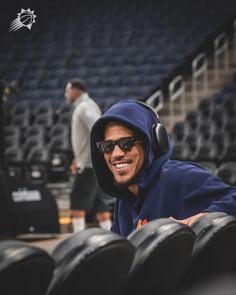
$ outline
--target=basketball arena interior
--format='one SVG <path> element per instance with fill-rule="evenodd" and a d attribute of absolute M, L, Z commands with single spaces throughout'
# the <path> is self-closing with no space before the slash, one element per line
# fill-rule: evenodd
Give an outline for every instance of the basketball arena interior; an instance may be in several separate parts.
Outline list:
<path fill-rule="evenodd" d="M 69 198 L 73 180 L 70 166 L 74 156 L 71 141 L 71 122 L 73 107 L 65 101 L 65 86 L 72 78 L 79 78 L 85 81 L 90 96 L 100 108 L 103 114 L 116 103 L 123 100 L 137 100 L 148 104 L 157 112 L 162 123 L 166 128 L 173 148 L 170 158 L 175 160 L 195 162 L 229 185 L 236 186 L 236 0 L 178 0 L 81 0 L 34 1 L 6 1 L 1 3 L 0 16 L 0 227 L 0 294 L 5 295 L 23 294 L 28 295 L 131 295 L 135 294 L 160 295 L 236 295 L 236 217 L 215 212 L 192 227 L 164 218 L 156 219 L 136 230 L 127 237 L 100 228 L 91 211 L 86 217 L 87 229 L 77 233 L 73 231 Z M 112 215 L 116 199 L 112 197 L 107 200 Z"/>

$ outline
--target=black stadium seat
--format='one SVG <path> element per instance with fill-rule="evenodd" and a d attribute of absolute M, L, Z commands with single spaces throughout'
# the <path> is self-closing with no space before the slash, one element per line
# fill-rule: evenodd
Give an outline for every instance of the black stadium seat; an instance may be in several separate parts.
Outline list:
<path fill-rule="evenodd" d="M 47 101 L 44 101 L 35 106 L 33 112 L 34 112 L 34 116 L 36 116 L 40 114 L 42 114 L 53 115 L 53 111 L 54 111 L 52 103 L 49 99 L 49 101 L 45 100 Z"/>
<path fill-rule="evenodd" d="M 221 212 L 216 212 L 214 213 L 209 213 L 202 217 L 192 224 L 191 228 L 195 232 L 196 236 L 190 265 L 186 271 L 182 284 L 182 288 L 185 288 L 195 284 L 220 275 L 232 273 L 234 267 L 236 262 L 236 218 Z"/>
<path fill-rule="evenodd" d="M 218 163 L 219 159 L 219 155 L 218 150 L 216 144 L 208 142 L 203 142 L 198 148 L 196 152 L 196 153 L 192 159 L 195 161 L 199 162 L 202 161 L 210 161 L 214 163 Z"/>
<path fill-rule="evenodd" d="M 229 118 L 225 126 L 225 131 L 228 132 L 229 136 L 230 134 L 230 138 L 233 142 L 233 140 L 236 140 L 236 117 L 234 117 L 230 119 Z"/>
<path fill-rule="evenodd" d="M 210 141 L 212 137 L 216 130 L 216 125 L 215 127 L 214 121 L 210 120 L 203 120 L 205 121 L 201 121 L 198 126 L 198 130 L 197 131 L 201 134 L 204 141 Z"/>
<path fill-rule="evenodd" d="M 35 146 L 30 149 L 30 150 L 27 156 L 26 161 L 25 168 L 26 180 L 30 182 L 30 183 L 41 184 L 47 183 L 48 179 L 48 170 L 50 161 L 49 157 L 49 153 L 47 149 L 45 147 L 41 146 Z"/>
<path fill-rule="evenodd" d="M 175 142 L 178 141 L 184 141 L 189 132 L 188 124 L 185 122 L 180 122 L 175 124 L 172 131 L 173 139 Z"/>
<path fill-rule="evenodd" d="M 4 137 L 4 147 L 7 148 L 17 146 L 19 147 L 20 145 L 20 137 L 13 135 L 12 136 L 8 136 Z"/>
<path fill-rule="evenodd" d="M 50 142 L 48 144 L 48 148 L 50 152 L 63 152 L 68 155 L 70 154 L 71 150 L 71 145 L 68 134 L 67 135 L 65 131 L 64 133 L 63 133 L 59 135 L 54 135 L 54 136 L 50 138 Z"/>
<path fill-rule="evenodd" d="M 128 240 L 118 235 L 106 230 L 99 228 L 90 228 L 74 234 L 57 245 L 52 254 L 56 264 L 54 275 L 46 295 L 72 295 L 81 294 L 92 295 L 97 294 L 112 295 L 119 295 L 123 286 L 134 256 L 134 248 Z"/>
<path fill-rule="evenodd" d="M 5 162 L 9 176 L 19 180 L 20 178 L 21 180 L 24 172 L 24 155 L 22 150 L 17 146 L 12 146 L 7 148 L 6 148 L 4 152 Z"/>
<path fill-rule="evenodd" d="M 54 261 L 50 255 L 43 250 L 32 246 L 24 242 L 13 240 L 6 240 L 4 241 L 0 241 L 0 294 L 13 295 L 19 294 L 30 295 L 44 295 L 51 280 L 54 268 Z"/>
<path fill-rule="evenodd" d="M 208 119 L 210 118 L 213 111 L 214 107 L 213 103 L 211 99 L 203 99 L 199 104 L 198 109 L 200 110 L 202 119 Z"/>
<path fill-rule="evenodd" d="M 46 128 L 48 128 L 52 126 L 54 122 L 54 118 L 53 113 L 49 113 L 51 112 L 47 113 L 41 113 L 36 116 L 34 121 L 34 125 L 37 125 L 42 126 Z"/>
<path fill-rule="evenodd" d="M 5 126 L 4 129 L 4 137 L 14 137 L 16 141 L 17 140 L 20 141 L 21 134 L 21 130 L 20 127 L 14 126 Z"/>
<path fill-rule="evenodd" d="M 17 104 L 12 107 L 11 113 L 11 117 L 17 116 L 19 115 L 30 116 L 31 108 L 30 103 L 26 101 L 24 102 L 22 102 Z"/>
<path fill-rule="evenodd" d="M 231 185 L 236 186 L 236 162 L 224 162 L 226 163 L 222 163 L 217 170 L 216 175 L 217 173 L 217 176 L 227 183 Z"/>
<path fill-rule="evenodd" d="M 208 170 L 213 174 L 216 174 L 217 170 L 217 165 L 215 163 L 208 161 L 202 161 L 198 162 L 199 165 Z"/>
<path fill-rule="evenodd" d="M 172 149 L 172 153 L 170 158 L 174 160 L 184 160 L 182 161 L 190 160 L 190 153 L 189 149 L 188 144 L 187 144 L 183 142 L 175 142 Z"/>
<path fill-rule="evenodd" d="M 228 94 L 225 98 L 222 104 L 223 107 L 226 111 L 229 118 L 235 118 L 236 114 L 236 107 L 235 98 L 235 94 Z"/>
<path fill-rule="evenodd" d="M 230 140 L 228 135 L 225 131 L 221 130 L 217 130 L 213 135 L 211 141 L 216 144 L 219 152 L 219 156 L 221 157 L 226 149 L 227 149 L 230 144 Z"/>
<path fill-rule="evenodd" d="M 13 117 L 12 118 L 10 124 L 13 126 L 24 127 L 24 128 L 28 126 L 30 122 L 30 118 L 29 115 L 21 114 L 19 114 Z"/>
<path fill-rule="evenodd" d="M 224 162 L 229 162 L 236 161 L 236 141 L 228 145 L 228 146 L 224 151 L 222 155 L 221 161 Z"/>
<path fill-rule="evenodd" d="M 199 111 L 195 110 L 196 111 L 192 111 L 187 114 L 186 119 L 187 122 L 192 130 L 193 130 L 197 129 L 199 125 L 201 122 L 201 113 Z"/>
<path fill-rule="evenodd" d="M 179 292 L 178 295 L 229 295 L 233 295 L 235 294 L 236 286 L 236 276 L 232 274 L 233 275 L 222 276 L 212 279 L 208 280 L 204 283 L 196 285 L 187 289 L 183 292 Z"/>
<path fill-rule="evenodd" d="M 38 146 L 42 147 L 44 144 L 44 137 L 41 136 L 40 132 L 34 135 L 26 137 L 24 142 L 22 146 L 24 151 L 25 156 L 26 156 L 27 158 L 28 154 L 32 148 Z M 41 127 L 43 128 L 43 126 L 38 126 Z"/>
<path fill-rule="evenodd" d="M 227 114 L 224 110 L 223 108 L 216 108 L 213 112 L 211 116 L 211 120 L 214 122 L 218 130 L 219 129 L 223 129 L 227 121 Z"/>
<path fill-rule="evenodd" d="M 23 137 L 24 137 L 24 141 L 27 141 L 28 138 L 33 136 L 37 136 L 38 140 L 44 142 L 45 136 L 45 128 L 43 126 L 37 125 L 31 125 L 29 126 L 28 126 L 24 132 Z"/>
<path fill-rule="evenodd" d="M 177 289 L 184 272 L 189 263 L 195 236 L 192 230 L 188 227 L 182 224 L 173 221 L 167 218 L 161 218 L 148 223 L 133 232 L 128 236 L 128 240 L 135 246 L 136 250 L 135 257 L 129 273 L 128 280 L 124 290 L 123 295 L 134 294 L 138 295 L 145 294 L 153 295 L 156 294 L 170 294 Z"/>
<path fill-rule="evenodd" d="M 65 124 L 61 124 L 57 123 L 59 124 L 54 125 L 51 127 L 49 132 L 48 133 L 48 137 L 49 139 L 53 138 L 53 137 L 58 135 L 60 136 L 64 136 L 65 138 L 68 137 L 69 139 L 69 126 Z"/>
<path fill-rule="evenodd" d="M 185 143 L 189 146 L 189 150 L 191 153 L 191 158 L 193 158 L 198 149 L 201 145 L 203 140 L 201 134 L 195 131 L 191 132 L 190 132 L 185 139 Z"/>
<path fill-rule="evenodd" d="M 70 160 L 66 153 L 62 152 L 49 151 L 50 164 L 48 174 L 49 181 L 68 181 L 68 172 L 70 164 Z"/>

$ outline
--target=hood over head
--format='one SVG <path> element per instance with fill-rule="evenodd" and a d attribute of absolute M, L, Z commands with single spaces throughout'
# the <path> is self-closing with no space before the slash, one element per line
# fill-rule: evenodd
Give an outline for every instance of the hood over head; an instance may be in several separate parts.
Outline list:
<path fill-rule="evenodd" d="M 145 143 L 145 163 L 140 173 L 139 182 L 139 190 L 138 197 L 147 189 L 153 178 L 157 176 L 161 166 L 169 157 L 172 150 L 169 138 L 168 141 L 168 149 L 166 153 L 162 154 L 158 154 L 155 150 L 152 135 L 152 129 L 154 124 L 160 123 L 159 118 L 150 110 L 136 101 L 130 100 L 124 100 L 117 103 L 107 110 L 100 119 L 95 122 L 91 131 L 91 152 L 92 162 L 99 185 L 104 192 L 114 197 L 119 198 L 132 203 L 136 202 L 134 197 L 128 189 L 121 189 L 114 185 L 113 180 L 113 175 L 108 168 L 103 155 L 95 144 L 98 142 L 104 140 L 104 133 L 106 125 L 110 122 L 118 122 L 122 124 L 126 127 L 132 130 L 137 130 L 138 134 L 141 136 Z"/>

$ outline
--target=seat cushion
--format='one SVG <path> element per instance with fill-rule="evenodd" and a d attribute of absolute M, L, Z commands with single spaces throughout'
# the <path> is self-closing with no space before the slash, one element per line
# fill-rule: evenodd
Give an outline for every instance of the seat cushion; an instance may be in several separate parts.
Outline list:
<path fill-rule="evenodd" d="M 54 261 L 50 255 L 43 250 L 33 246 L 24 242 L 12 240 L 5 241 L 0 241 L 0 294 L 14 295 L 17 294 L 31 295 L 33 294 L 37 295 L 41 295 L 45 294 L 47 288 L 51 280 L 54 268 Z"/>
<path fill-rule="evenodd" d="M 135 246 L 136 250 L 135 258 L 130 271 L 128 280 L 125 288 L 123 294 L 164 294 L 168 294 L 176 289 L 189 262 L 194 240 L 194 233 L 190 228 L 182 224 L 173 221 L 167 218 L 162 218 L 150 222 L 131 233 L 128 237 L 131 243 Z"/>
<path fill-rule="evenodd" d="M 209 213 L 198 219 L 192 226 L 192 228 L 196 235 L 191 261 L 184 277 L 183 288 L 198 282 L 226 273 L 231 272 L 235 264 L 236 260 L 236 218 L 221 212 L 215 212 L 213 213 Z"/>
<path fill-rule="evenodd" d="M 134 247 L 128 240 L 118 235 L 106 230 L 99 228 L 89 228 L 81 232 L 75 233 L 69 238 L 60 243 L 54 250 L 52 254 L 56 262 L 56 271 L 47 294 L 53 295 L 55 294 L 60 295 L 91 294 L 102 294 L 106 295 L 115 294 L 119 294 L 125 280 L 134 256 Z"/>

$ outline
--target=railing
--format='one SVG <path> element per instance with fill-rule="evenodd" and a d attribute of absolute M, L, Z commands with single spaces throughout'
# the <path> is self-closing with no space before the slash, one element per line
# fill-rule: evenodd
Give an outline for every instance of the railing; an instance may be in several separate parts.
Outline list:
<path fill-rule="evenodd" d="M 204 53 L 200 53 L 192 62 L 192 90 L 195 106 L 197 106 L 198 102 L 198 89 L 197 85 L 198 79 L 201 75 L 203 78 L 203 89 L 206 91 L 208 91 L 208 65 L 206 56 Z"/>
<path fill-rule="evenodd" d="M 156 112 L 160 111 L 163 107 L 164 105 L 163 98 L 163 94 L 161 90 L 159 90 L 157 91 L 150 96 L 146 101 L 147 104 L 153 107 Z"/>
<path fill-rule="evenodd" d="M 218 82 L 219 80 L 219 76 L 220 56 L 223 55 L 224 67 L 226 70 L 229 68 L 229 55 L 228 51 L 229 43 L 225 33 L 221 33 L 214 41 L 214 62 L 215 78 L 215 82 Z"/>
<path fill-rule="evenodd" d="M 174 100 L 175 102 L 177 98 L 180 98 L 181 100 L 180 104 L 182 116 L 186 114 L 185 87 L 185 83 L 182 76 L 180 75 L 179 75 L 171 81 L 169 85 L 169 95 L 170 99 L 169 106 L 169 112 L 171 125 L 173 126 L 174 120 Z"/>

